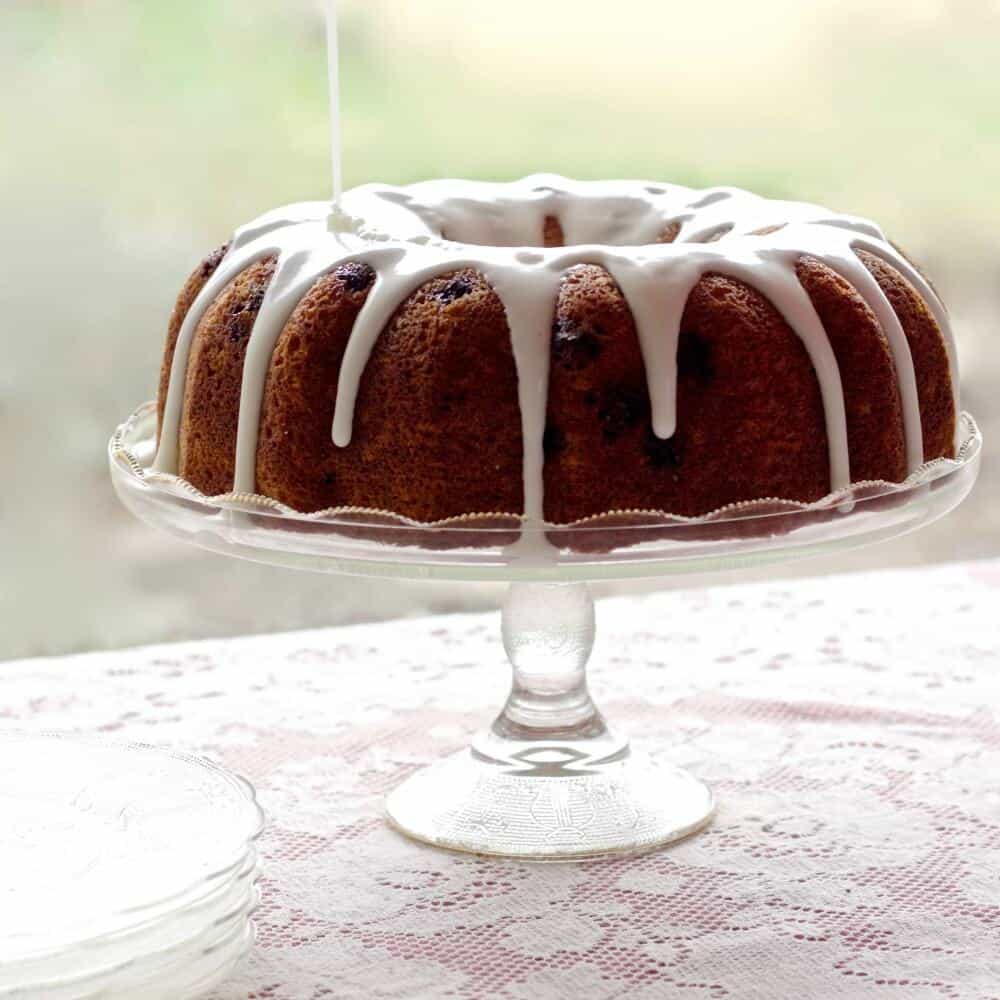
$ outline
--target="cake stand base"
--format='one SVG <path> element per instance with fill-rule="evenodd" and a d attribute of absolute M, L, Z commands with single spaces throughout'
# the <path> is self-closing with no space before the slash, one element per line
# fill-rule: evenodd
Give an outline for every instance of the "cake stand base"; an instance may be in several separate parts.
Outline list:
<path fill-rule="evenodd" d="M 585 668 L 594 639 L 594 607 L 587 584 L 514 583 L 510 588 L 502 617 L 504 644 L 514 672 L 510 697 L 491 729 L 465 750 L 414 775 L 389 796 L 386 806 L 389 819 L 400 832 L 436 846 L 480 854 L 555 861 L 639 852 L 685 837 L 703 828 L 711 819 L 715 806 L 710 790 L 687 772 L 632 752 L 628 742 L 609 730 L 587 691 Z"/>
<path fill-rule="evenodd" d="M 584 773 L 561 773 L 558 763 L 551 774 L 543 760 L 558 761 L 575 754 L 573 744 L 531 746 L 528 752 L 535 763 L 517 768 L 482 762 L 474 750 L 463 751 L 416 774 L 389 796 L 386 805 L 389 820 L 400 832 L 431 845 L 458 851 L 536 861 L 564 861 L 646 851 L 696 833 L 710 823 L 715 808 L 711 790 L 687 772 L 633 754 L 610 763 L 594 765 Z"/>

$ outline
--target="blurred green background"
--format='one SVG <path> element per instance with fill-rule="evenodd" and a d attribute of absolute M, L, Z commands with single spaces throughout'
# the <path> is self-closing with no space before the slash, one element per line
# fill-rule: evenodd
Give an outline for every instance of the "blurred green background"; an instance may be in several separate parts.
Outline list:
<path fill-rule="evenodd" d="M 5 140 L 0 151 L 0 259 L 4 349 L 0 375 L 0 450 L 5 488 L 0 499 L 0 658 L 199 636 L 297 627 L 489 604 L 490 588 L 394 584 L 309 576 L 238 563 L 184 548 L 133 522 L 118 505 L 108 483 L 103 447 L 115 424 L 154 391 L 167 314 L 192 264 L 242 222 L 279 203 L 326 196 L 330 185 L 321 5 L 303 0 L 1 0 L 0 43 L 6 83 L 0 94 Z M 929 270 L 952 309 L 960 340 L 966 404 L 989 435 L 984 475 L 974 497 L 958 514 L 920 534 L 875 549 L 788 568 L 790 574 L 1000 554 L 994 441 L 1000 440 L 995 324 L 1000 298 L 1000 2 L 990 0 L 721 0 L 700 4 L 647 0 L 507 0 L 502 5 L 453 0 L 342 0 L 345 169 L 348 184 L 453 175 L 502 179 L 542 170 L 587 177 L 640 176 L 695 185 L 733 184 L 875 217 Z"/>

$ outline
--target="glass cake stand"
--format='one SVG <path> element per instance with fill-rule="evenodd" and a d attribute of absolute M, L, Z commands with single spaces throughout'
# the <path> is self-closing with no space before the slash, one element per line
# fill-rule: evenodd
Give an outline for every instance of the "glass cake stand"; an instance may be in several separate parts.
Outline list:
<path fill-rule="evenodd" d="M 585 672 L 595 636 L 594 606 L 588 581 L 654 577 L 767 564 L 860 546 L 915 531 L 951 511 L 970 492 L 978 472 L 983 439 L 970 415 L 961 415 L 957 459 L 931 462 L 902 483 L 864 482 L 811 504 L 772 500 L 736 505 L 693 520 L 649 512 L 616 513 L 568 526 L 527 524 L 514 517 L 480 516 L 427 525 L 382 512 L 346 509 L 305 516 L 266 498 L 244 494 L 208 498 L 180 479 L 151 471 L 155 442 L 155 406 L 147 403 L 117 430 L 109 446 L 111 477 L 122 502 L 140 519 L 183 540 L 212 551 L 274 565 L 325 572 L 413 579 L 500 581 L 510 584 L 502 612 L 502 640 L 513 671 L 512 691 L 494 723 L 466 749 L 413 775 L 387 797 L 387 814 L 394 827 L 419 840 L 453 850 L 538 860 L 567 860 L 648 850 L 694 833 L 710 823 L 715 807 L 711 790 L 688 772 L 631 749 L 627 738 L 608 726 L 589 694 Z"/>

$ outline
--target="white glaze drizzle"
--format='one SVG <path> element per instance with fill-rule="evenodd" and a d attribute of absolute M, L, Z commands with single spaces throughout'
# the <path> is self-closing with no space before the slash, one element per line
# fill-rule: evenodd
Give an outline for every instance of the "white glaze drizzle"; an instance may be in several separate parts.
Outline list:
<path fill-rule="evenodd" d="M 518 378 L 524 460 L 524 515 L 536 521 L 543 518 L 543 454 L 551 333 L 562 277 L 573 265 L 594 264 L 604 267 L 618 284 L 634 316 L 647 375 L 654 433 L 665 440 L 676 432 L 677 345 L 687 297 L 703 275 L 715 272 L 756 287 L 775 307 L 801 339 L 815 369 L 823 402 L 829 446 L 831 491 L 850 485 L 850 469 L 845 408 L 839 370 L 828 336 L 795 271 L 803 255 L 819 259 L 849 283 L 873 312 L 887 339 L 898 376 L 909 472 L 923 463 L 923 449 L 916 379 L 907 340 L 889 300 L 855 252 L 863 248 L 891 264 L 918 290 L 944 334 L 957 401 L 957 362 L 947 313 L 927 281 L 892 246 L 874 223 L 804 203 L 768 200 L 732 187 L 703 190 L 641 182 L 578 182 L 542 174 L 510 184 L 435 180 L 402 188 L 368 185 L 346 192 L 336 213 L 327 202 L 302 203 L 267 213 L 236 232 L 224 260 L 196 298 L 182 324 L 174 354 L 155 469 L 177 472 L 179 433 L 190 350 L 199 324 L 211 302 L 243 269 L 269 256 L 278 257 L 275 272 L 251 333 L 242 376 L 234 491 L 254 493 L 259 421 L 267 374 L 278 337 L 298 303 L 321 276 L 352 260 L 370 265 L 376 279 L 354 326 L 340 370 L 332 438 L 339 448 L 350 445 L 359 384 L 377 339 L 405 299 L 428 280 L 467 267 L 482 272 L 506 310 Z M 559 219 L 567 247 L 541 249 L 546 217 Z M 673 244 L 655 242 L 673 223 L 680 227 Z"/>

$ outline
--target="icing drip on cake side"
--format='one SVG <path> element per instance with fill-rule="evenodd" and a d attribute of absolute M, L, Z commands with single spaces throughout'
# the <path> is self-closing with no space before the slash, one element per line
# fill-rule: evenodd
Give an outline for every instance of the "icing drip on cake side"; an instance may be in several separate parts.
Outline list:
<path fill-rule="evenodd" d="M 435 180 L 402 188 L 368 185 L 346 192 L 335 214 L 327 202 L 302 203 L 268 213 L 236 232 L 226 257 L 188 310 L 175 348 L 155 469 L 177 473 L 178 445 L 189 354 L 201 318 L 215 297 L 245 268 L 267 257 L 277 256 L 277 267 L 253 328 L 244 363 L 238 425 L 234 491 L 255 493 L 258 429 L 265 384 L 275 344 L 294 309 L 319 278 L 350 260 L 370 265 L 376 279 L 353 328 L 340 371 L 332 435 L 337 447 L 350 445 L 356 399 L 364 371 L 378 337 L 407 298 L 427 280 L 467 267 L 482 272 L 505 308 L 518 377 L 524 459 L 523 482 L 526 518 L 543 520 L 543 440 L 546 418 L 551 329 L 563 274 L 578 264 L 603 266 L 616 281 L 633 314 L 646 370 L 654 433 L 664 440 L 676 433 L 677 349 L 683 312 L 690 293 L 705 274 L 715 273 L 747 283 L 770 301 L 802 341 L 815 370 L 822 397 L 830 456 L 830 488 L 835 491 L 851 483 L 846 414 L 839 370 L 828 335 L 795 270 L 803 256 L 818 259 L 849 283 L 872 311 L 886 337 L 897 372 L 909 472 L 923 464 L 921 420 L 914 367 L 906 337 L 890 302 L 855 251 L 866 250 L 897 269 L 920 294 L 944 335 L 957 400 L 957 367 L 954 342 L 944 307 L 926 281 L 871 222 L 802 203 L 768 200 L 731 187 L 703 191 L 641 182 L 573 182 L 560 177 L 536 176 L 511 184 Z M 568 246 L 541 249 L 547 218 L 558 219 Z M 671 227 L 677 230 L 673 243 L 655 242 Z"/>

